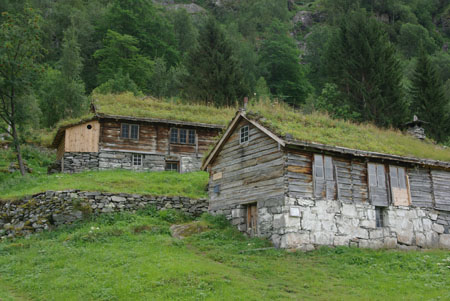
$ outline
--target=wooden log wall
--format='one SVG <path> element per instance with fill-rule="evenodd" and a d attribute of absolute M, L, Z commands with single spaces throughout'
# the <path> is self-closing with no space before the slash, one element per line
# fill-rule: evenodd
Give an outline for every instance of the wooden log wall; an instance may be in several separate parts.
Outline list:
<path fill-rule="evenodd" d="M 288 192 L 290 196 L 294 197 L 313 198 L 313 180 L 312 153 L 305 153 L 294 151 L 288 151 L 287 154 L 287 161 L 286 176 L 288 184 Z"/>
<path fill-rule="evenodd" d="M 219 135 L 221 129 L 180 126 L 172 126 L 168 124 L 154 123 L 124 122 L 113 120 L 104 120 L 102 122 L 100 142 L 103 149 L 122 150 L 172 155 L 197 155 L 202 156 L 215 141 L 215 137 Z M 195 129 L 197 137 L 197 145 L 193 144 L 176 144 L 170 143 L 170 130 L 172 127 L 188 129 Z M 121 123 L 135 124 L 139 124 L 139 139 L 120 138 Z"/>
<path fill-rule="evenodd" d="M 235 131 L 228 139 L 223 148 L 210 166 L 210 180 L 209 185 L 210 205 L 210 209 L 214 210 L 237 204 L 245 204 L 268 200 L 277 197 L 284 198 L 285 189 L 284 184 L 284 168 L 285 164 L 284 153 L 280 151 L 278 143 L 244 120 L 237 127 Z M 249 125 L 249 141 L 240 145 L 239 138 L 239 134 L 240 128 L 245 125 Z"/>

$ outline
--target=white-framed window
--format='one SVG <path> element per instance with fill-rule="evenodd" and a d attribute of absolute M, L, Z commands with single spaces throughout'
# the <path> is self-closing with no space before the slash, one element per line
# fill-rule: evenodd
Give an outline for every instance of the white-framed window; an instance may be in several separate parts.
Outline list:
<path fill-rule="evenodd" d="M 240 128 L 240 144 L 241 144 L 245 143 L 249 141 L 249 126 L 247 125 Z"/>
<path fill-rule="evenodd" d="M 139 125 L 135 124 L 131 124 L 123 123 L 121 125 L 121 130 L 120 137 L 123 138 L 134 139 L 138 140 L 139 138 Z"/>
<path fill-rule="evenodd" d="M 142 166 L 142 159 L 143 155 L 141 154 L 133 154 L 132 157 L 132 165 L 135 166 Z"/>
<path fill-rule="evenodd" d="M 183 144 L 195 144 L 196 131 L 192 129 L 188 129 L 172 128 L 170 130 L 170 143 Z"/>
<path fill-rule="evenodd" d="M 143 156 L 142 154 L 133 154 L 132 157 L 132 162 L 133 166 L 142 166 Z"/>

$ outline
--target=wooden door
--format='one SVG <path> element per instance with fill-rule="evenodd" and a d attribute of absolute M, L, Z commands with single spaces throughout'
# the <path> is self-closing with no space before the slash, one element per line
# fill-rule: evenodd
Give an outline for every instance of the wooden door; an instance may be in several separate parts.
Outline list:
<path fill-rule="evenodd" d="M 257 214 L 257 204 L 255 203 L 253 204 L 249 204 L 247 207 L 247 233 L 251 236 L 255 236 L 258 234 L 257 225 L 257 219 L 258 221 Z"/>

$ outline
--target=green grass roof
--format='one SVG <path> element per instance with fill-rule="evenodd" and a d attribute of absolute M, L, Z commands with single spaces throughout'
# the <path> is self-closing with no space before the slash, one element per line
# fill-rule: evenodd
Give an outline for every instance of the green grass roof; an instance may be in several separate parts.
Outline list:
<path fill-rule="evenodd" d="M 149 97 L 137 97 L 130 93 L 122 93 L 124 94 L 93 95 L 93 101 L 97 113 L 108 115 L 129 116 L 140 118 L 153 118 L 201 123 L 223 125 L 227 125 L 235 115 L 237 107 L 218 108 L 210 105 L 190 104 L 177 101 L 169 101 L 159 100 Z"/>
<path fill-rule="evenodd" d="M 266 101 L 250 103 L 248 113 L 250 117 L 252 112 L 261 117 L 259 121 L 280 136 L 291 134 L 295 140 L 312 142 L 361 150 L 395 155 L 438 160 L 450 162 L 450 149 L 442 146 L 433 144 L 431 141 L 421 141 L 409 135 L 403 134 L 400 130 L 386 129 L 382 129 L 370 124 L 356 124 L 348 121 L 332 119 L 327 115 L 322 113 L 304 114 L 294 110 L 284 104 L 274 103 L 270 103 Z"/>

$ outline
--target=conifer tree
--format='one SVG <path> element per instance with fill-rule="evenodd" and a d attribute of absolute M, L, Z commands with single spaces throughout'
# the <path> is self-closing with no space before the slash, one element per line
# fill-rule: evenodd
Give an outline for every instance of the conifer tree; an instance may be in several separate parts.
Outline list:
<path fill-rule="evenodd" d="M 412 81 L 412 85 L 410 89 L 410 93 L 412 97 L 411 110 L 413 112 L 421 119 L 429 123 L 425 125 L 426 132 L 428 136 L 434 139 L 438 142 L 444 142 L 449 136 L 450 124 L 449 100 L 445 97 L 443 85 L 440 76 L 432 64 L 429 58 L 423 50 L 422 50 L 418 59 Z"/>
<path fill-rule="evenodd" d="M 407 115 L 407 107 L 404 97 L 401 83 L 402 75 L 402 68 L 396 55 L 394 46 L 390 43 L 381 23 L 374 18 L 368 16 L 365 10 L 359 10 L 349 14 L 341 20 L 339 31 L 332 39 L 329 44 L 326 56 L 327 67 L 329 79 L 332 83 L 336 84 L 344 97 L 343 102 L 348 104 L 351 110 L 361 116 L 359 121 L 371 121 L 380 126 L 399 126 L 404 122 Z"/>
<path fill-rule="evenodd" d="M 243 82 L 243 78 L 238 61 L 235 59 L 232 47 L 226 37 L 224 32 L 219 26 L 215 20 L 211 17 L 201 29 L 198 44 L 189 55 L 186 65 L 189 74 L 185 79 L 185 93 L 190 99 L 202 101 L 206 103 L 210 102 L 216 105 L 230 105 L 244 96 L 245 90 Z"/>

